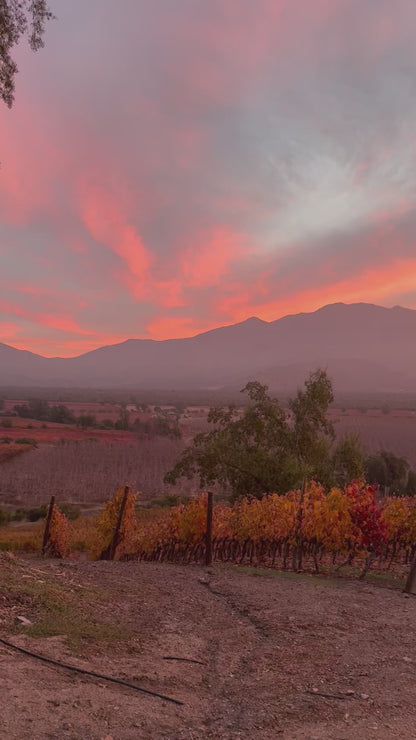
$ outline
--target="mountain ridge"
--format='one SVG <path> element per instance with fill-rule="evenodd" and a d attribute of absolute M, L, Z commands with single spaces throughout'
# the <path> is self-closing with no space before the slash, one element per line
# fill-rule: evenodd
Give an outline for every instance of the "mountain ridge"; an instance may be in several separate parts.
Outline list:
<path fill-rule="evenodd" d="M 416 390 L 416 310 L 398 306 L 388 308 L 366 303 L 347 304 L 340 302 L 319 307 L 316 311 L 288 315 L 270 322 L 252 316 L 238 323 L 220 327 L 188 337 L 163 340 L 139 339 L 132 338 L 116 344 L 105 345 L 73 357 L 47 357 L 0 343 L 0 385 L 94 387 L 122 387 L 180 389 L 197 389 L 211 386 L 228 387 L 254 378 L 263 379 L 272 387 L 278 385 L 286 387 L 298 383 L 301 371 L 323 365 L 333 374 L 335 386 L 360 391 L 378 388 L 390 391 L 398 384 L 405 390 Z"/>

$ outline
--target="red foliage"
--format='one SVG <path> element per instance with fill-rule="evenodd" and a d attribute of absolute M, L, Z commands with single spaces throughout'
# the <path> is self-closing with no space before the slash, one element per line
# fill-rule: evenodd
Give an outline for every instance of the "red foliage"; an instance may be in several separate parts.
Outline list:
<path fill-rule="evenodd" d="M 350 503 L 350 513 L 352 522 L 358 530 L 358 547 L 374 553 L 379 554 L 388 540 L 387 527 L 382 515 L 382 511 L 378 506 L 376 500 L 377 487 L 368 485 L 363 486 L 356 482 L 353 482 L 345 488 L 345 494 Z"/>

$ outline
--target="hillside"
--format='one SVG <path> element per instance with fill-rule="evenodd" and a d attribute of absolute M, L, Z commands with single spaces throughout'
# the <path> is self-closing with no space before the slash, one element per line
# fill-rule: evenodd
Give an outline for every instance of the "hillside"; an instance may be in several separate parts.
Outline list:
<path fill-rule="evenodd" d="M 269 323 L 254 317 L 237 324 L 216 329 L 188 338 L 161 341 L 133 339 L 114 345 L 102 347 L 74 358 L 46 358 L 0 343 L 0 385 L 91 387 L 120 387 L 177 389 L 225 387 L 235 390 L 250 379 L 258 378 L 277 390 L 293 390 L 311 369 L 319 365 L 327 368 L 334 380 L 337 391 L 368 392 L 416 391 L 416 310 L 396 307 L 390 309 L 364 303 L 347 305 L 339 303 L 326 306 L 312 313 L 291 315 Z"/>

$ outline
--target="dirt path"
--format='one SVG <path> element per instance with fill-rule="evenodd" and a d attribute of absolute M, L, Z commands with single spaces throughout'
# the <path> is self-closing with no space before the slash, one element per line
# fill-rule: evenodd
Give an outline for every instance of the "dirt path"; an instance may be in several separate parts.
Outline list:
<path fill-rule="evenodd" d="M 182 700 L 181 707 L 114 685 L 51 668 L 0 646 L 0 683 L 2 702 L 0 737 L 36 740 L 44 738 L 139 740 L 166 738 L 171 740 L 255 738 L 364 739 L 416 738 L 416 647 L 414 637 L 416 621 L 416 600 L 397 591 L 355 582 L 322 579 L 215 566 L 209 573 L 197 567 L 128 563 L 94 563 L 17 560 L 4 566 L 14 573 L 14 586 L 0 609 L 3 623 L 0 635 L 20 645 L 79 666 L 137 682 L 145 688 Z M 26 585 L 33 582 L 37 589 L 71 594 L 79 605 L 79 627 L 74 616 L 67 628 L 75 634 L 36 637 L 16 631 L 12 624 L 17 613 L 35 622 L 40 619 L 39 602 L 24 596 Z M 164 659 L 168 657 L 192 659 L 200 663 Z M 75 649 L 74 635 L 80 638 Z"/>

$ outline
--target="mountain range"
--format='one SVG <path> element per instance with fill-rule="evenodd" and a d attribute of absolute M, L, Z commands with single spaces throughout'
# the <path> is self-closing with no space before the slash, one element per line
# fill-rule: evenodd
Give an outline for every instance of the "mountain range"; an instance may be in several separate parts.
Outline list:
<path fill-rule="evenodd" d="M 240 388 L 249 380 L 256 379 L 267 383 L 272 390 L 290 391 L 300 385 L 311 370 L 319 366 L 328 369 L 337 391 L 354 392 L 381 392 L 416 391 L 416 310 L 400 307 L 387 308 L 365 303 L 348 304 L 336 303 L 321 308 L 314 312 L 289 315 L 269 323 L 254 317 L 240 323 L 211 330 L 193 337 L 160 341 L 145 339 L 130 339 L 118 344 L 103 347 L 72 358 L 47 358 L 0 343 L 0 385 L 56 387 L 126 387 L 138 389 L 169 389 Z"/>

